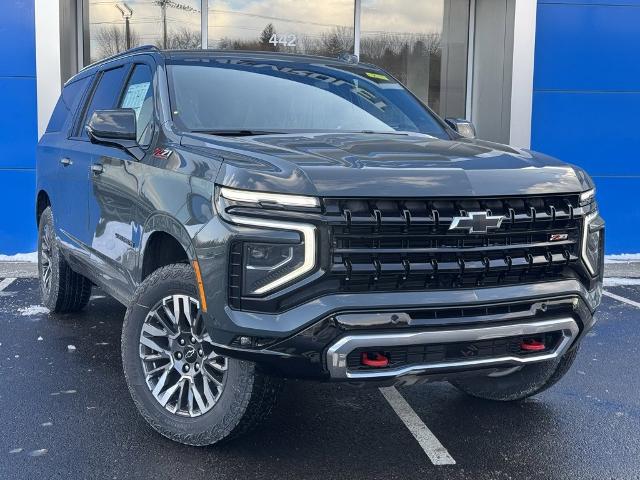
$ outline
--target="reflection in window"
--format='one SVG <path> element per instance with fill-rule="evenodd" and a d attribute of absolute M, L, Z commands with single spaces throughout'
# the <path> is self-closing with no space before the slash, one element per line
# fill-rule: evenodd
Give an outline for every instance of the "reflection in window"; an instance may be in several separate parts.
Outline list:
<path fill-rule="evenodd" d="M 412 0 L 362 0 L 360 56 L 361 61 L 375 63 L 393 74 L 424 102 L 442 116 L 464 116 L 465 106 L 466 72 L 468 38 L 469 0 L 431 0 L 427 2 L 416 2 Z"/>
<path fill-rule="evenodd" d="M 201 44 L 200 21 L 200 0 L 136 0 L 120 1 L 88 0 L 88 10 L 89 28 L 85 33 L 88 43 L 89 63 L 139 45 L 150 44 L 170 49 L 199 48 Z"/>
<path fill-rule="evenodd" d="M 353 53 L 353 42 L 354 0 L 325 0 L 321 2 L 309 0 L 251 0 L 247 1 L 229 0 L 209 0 L 208 31 L 208 48 L 224 49 L 272 51 L 321 55 L 335 57 L 342 53 Z"/>

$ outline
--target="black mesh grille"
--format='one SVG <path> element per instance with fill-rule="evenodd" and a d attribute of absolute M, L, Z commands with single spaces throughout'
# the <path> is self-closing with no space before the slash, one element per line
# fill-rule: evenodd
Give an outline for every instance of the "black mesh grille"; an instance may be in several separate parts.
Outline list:
<path fill-rule="evenodd" d="M 397 199 L 325 199 L 326 217 L 329 225 L 331 238 L 331 263 L 329 275 L 340 279 L 340 291 L 373 291 L 465 288 L 550 280 L 562 278 L 565 268 L 579 257 L 580 219 L 585 212 L 578 205 L 578 195 L 568 196 L 532 197 L 493 199 L 439 199 L 435 200 Z M 485 212 L 506 217 L 499 229 L 491 230 L 486 234 L 472 234 L 459 230 L 448 230 L 454 216 L 465 216 L 470 212 Z"/>

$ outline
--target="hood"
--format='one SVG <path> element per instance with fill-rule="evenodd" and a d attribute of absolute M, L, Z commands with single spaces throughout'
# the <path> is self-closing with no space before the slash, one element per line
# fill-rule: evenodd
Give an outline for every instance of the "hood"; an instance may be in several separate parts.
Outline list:
<path fill-rule="evenodd" d="M 544 155 L 484 141 L 467 139 L 445 140 L 423 135 L 348 133 L 267 135 L 245 137 L 219 137 L 201 134 L 190 134 L 183 137 L 182 144 L 203 149 L 224 160 L 216 182 L 222 185 L 243 189 L 329 197 L 400 197 L 495 196 L 581 192 L 592 187 L 592 182 L 582 170 Z"/>

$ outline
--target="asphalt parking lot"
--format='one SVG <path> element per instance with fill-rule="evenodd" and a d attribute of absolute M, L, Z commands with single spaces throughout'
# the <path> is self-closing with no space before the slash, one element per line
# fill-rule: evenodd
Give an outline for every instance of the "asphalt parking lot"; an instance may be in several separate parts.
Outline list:
<path fill-rule="evenodd" d="M 430 384 L 389 390 L 289 381 L 273 416 L 260 430 L 226 445 L 202 449 L 177 445 L 155 433 L 137 413 L 121 373 L 119 340 L 124 307 L 96 291 L 87 311 L 77 315 L 51 316 L 40 306 L 36 279 L 0 280 L 0 479 L 66 478 L 136 478 L 243 479 L 247 478 L 322 479 L 357 478 L 506 479 L 640 479 L 640 286 L 611 286 L 599 312 L 597 325 L 584 341 L 580 355 L 569 374 L 551 390 L 519 404 L 498 404 L 470 399 L 447 384 Z M 416 434 L 416 440 L 403 418 Z"/>

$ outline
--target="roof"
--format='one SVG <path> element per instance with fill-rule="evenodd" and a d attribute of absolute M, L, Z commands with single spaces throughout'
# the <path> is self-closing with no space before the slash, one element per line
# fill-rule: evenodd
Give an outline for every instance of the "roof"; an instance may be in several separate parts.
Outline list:
<path fill-rule="evenodd" d="M 354 61 L 352 55 L 347 53 L 339 57 L 332 57 L 302 54 L 266 51 L 228 50 L 204 49 L 163 50 L 153 45 L 144 45 L 135 47 L 105 58 L 91 64 L 83 68 L 80 72 L 83 72 L 108 62 L 136 54 L 149 53 L 156 53 L 168 58 L 179 58 L 191 56 L 232 56 L 255 57 L 265 57 L 286 60 L 296 59 L 300 61 L 309 62 L 321 60 L 325 62 L 346 63 L 351 63 L 355 64 L 360 62 Z"/>

